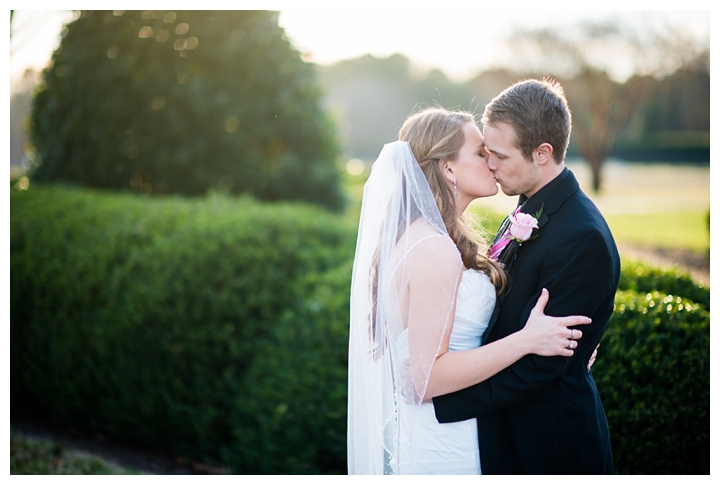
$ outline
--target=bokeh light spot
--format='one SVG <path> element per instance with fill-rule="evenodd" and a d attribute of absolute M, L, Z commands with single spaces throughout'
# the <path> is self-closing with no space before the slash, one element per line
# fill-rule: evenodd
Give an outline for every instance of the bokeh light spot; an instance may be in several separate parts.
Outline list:
<path fill-rule="evenodd" d="M 190 49 L 190 50 L 194 49 L 198 46 L 199 42 L 197 38 L 197 37 L 192 36 L 187 39 L 187 44 L 186 49 Z"/>
<path fill-rule="evenodd" d="M 27 190 L 29 187 L 30 183 L 28 177 L 24 176 L 23 176 L 15 183 L 14 187 L 19 190 Z"/>
<path fill-rule="evenodd" d="M 165 104 L 165 98 L 163 97 L 156 97 L 152 102 L 151 106 L 153 110 L 160 110 L 164 108 Z"/>
<path fill-rule="evenodd" d="M 226 119 L 225 124 L 225 130 L 230 133 L 236 132 L 239 126 L 239 120 L 236 116 L 231 116 Z"/>
<path fill-rule="evenodd" d="M 168 39 L 170 35 L 169 31 L 165 29 L 161 29 L 156 35 L 155 38 L 156 42 L 160 43 L 164 42 Z"/>
<path fill-rule="evenodd" d="M 138 146 L 137 145 L 133 145 L 128 148 L 128 149 L 126 153 L 128 159 L 133 160 L 137 158 L 139 154 L 140 151 Z"/>
<path fill-rule="evenodd" d="M 355 158 L 348 161 L 346 165 L 346 169 L 348 173 L 355 176 L 360 174 L 364 172 L 365 168 L 364 162 L 359 159 Z"/>

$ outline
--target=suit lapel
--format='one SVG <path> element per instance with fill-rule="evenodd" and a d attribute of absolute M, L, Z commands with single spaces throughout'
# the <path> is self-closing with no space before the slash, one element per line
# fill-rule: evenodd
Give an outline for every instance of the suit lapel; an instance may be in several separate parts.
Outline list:
<path fill-rule="evenodd" d="M 504 234 L 508 228 L 510 224 L 510 220 L 509 216 L 506 216 L 504 220 L 502 222 L 494 238 L 492 245 L 493 245 L 498 242 L 498 241 Z"/>
<path fill-rule="evenodd" d="M 520 210 L 525 213 L 534 214 L 542 208 L 542 212 L 538 221 L 538 237 L 542 236 L 542 229 L 549 221 L 552 214 L 556 212 L 565 201 L 579 189 L 579 185 L 572 172 L 565 168 L 561 174 L 535 194 L 528 199 L 521 195 L 519 201 Z M 512 291 L 512 286 L 508 294 L 498 299 L 485 332 L 482 338 L 482 344 L 495 340 L 491 336 L 492 331 L 500 317 L 502 310 L 503 302 Z M 513 270 L 513 263 L 519 254 L 519 243 L 513 240 L 505 249 L 500 258 L 507 270 L 512 282 Z M 509 224 L 509 218 L 506 217 L 497 233 L 494 242 L 503 235 Z"/>

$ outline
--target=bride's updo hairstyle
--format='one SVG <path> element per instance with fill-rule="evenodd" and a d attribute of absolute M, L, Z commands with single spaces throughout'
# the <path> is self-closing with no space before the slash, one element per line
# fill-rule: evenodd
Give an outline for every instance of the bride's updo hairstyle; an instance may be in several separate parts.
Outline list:
<path fill-rule="evenodd" d="M 458 249 L 465 267 L 481 271 L 488 275 L 499 294 L 505 289 L 507 282 L 507 275 L 497 262 L 486 257 L 488 247 L 470 227 L 464 218 L 457 215 L 453 191 L 442 170 L 441 160 L 455 160 L 465 141 L 463 130 L 465 123 L 475 123 L 474 115 L 464 111 L 449 111 L 442 108 L 428 108 L 410 115 L 405 121 L 398 134 L 398 140 L 408 142 L 415 158 L 423 172 L 433 193 L 442 218 L 448 232 Z"/>

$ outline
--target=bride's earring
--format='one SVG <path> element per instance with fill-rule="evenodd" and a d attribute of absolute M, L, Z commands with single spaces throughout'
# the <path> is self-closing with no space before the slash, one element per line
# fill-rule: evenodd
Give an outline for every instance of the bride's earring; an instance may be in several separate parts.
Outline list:
<path fill-rule="evenodd" d="M 454 189 L 453 190 L 453 194 L 456 199 L 457 195 L 457 187 L 456 180 L 453 180 L 453 185 Z"/>

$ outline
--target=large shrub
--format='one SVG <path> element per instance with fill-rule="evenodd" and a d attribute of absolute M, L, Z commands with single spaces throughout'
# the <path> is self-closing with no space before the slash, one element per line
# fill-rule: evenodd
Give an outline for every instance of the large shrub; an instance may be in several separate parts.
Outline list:
<path fill-rule="evenodd" d="M 297 310 L 286 312 L 274 327 L 268 338 L 258 343 L 255 359 L 246 376 L 246 391 L 236 394 L 232 406 L 235 410 L 232 425 L 235 434 L 232 446 L 223 450 L 225 462 L 234 464 L 234 471 L 240 473 L 346 473 L 347 385 L 347 354 L 351 261 L 349 258 L 345 264 L 321 275 L 310 275 L 302 283 L 311 289 Z M 232 458 L 242 455 L 243 461 Z"/>
<path fill-rule="evenodd" d="M 54 54 L 34 103 L 31 119 L 31 140 L 37 152 L 35 181 L 63 181 L 95 187 L 134 190 L 141 193 L 203 194 L 214 187 L 234 193 L 248 193 L 265 200 L 305 200 L 335 209 L 341 207 L 342 200 L 336 161 L 339 151 L 331 122 L 320 107 L 320 94 L 313 67 L 303 61 L 278 25 L 278 12 L 263 11 L 82 11 L 77 19 L 66 26 L 60 47 Z"/>
<path fill-rule="evenodd" d="M 616 472 L 622 474 L 710 474 L 710 314 L 698 304 L 680 296 L 651 292 L 643 294 L 620 291 L 616 298 L 616 309 L 604 335 L 599 358 L 592 369 L 604 404 L 609 424 Z"/>
<path fill-rule="evenodd" d="M 619 289 L 641 293 L 646 293 L 656 291 L 670 295 L 679 295 L 701 305 L 706 310 L 710 310 L 710 289 L 702 284 L 696 283 L 689 274 L 677 268 L 662 269 L 634 260 L 623 259 L 621 275 L 619 283 Z"/>
<path fill-rule="evenodd" d="M 195 201 L 176 199 L 148 201 L 129 195 L 108 195 L 80 190 L 34 187 L 11 196 L 11 377 L 13 406 L 37 405 L 59 423 L 212 462 L 217 461 L 247 473 L 340 471 L 337 456 L 344 444 L 339 442 L 337 425 L 345 410 L 345 361 L 348 285 L 354 233 L 344 222 L 318 209 L 284 204 L 264 205 L 245 199 L 236 202 L 224 196 Z M 273 439 L 269 423 L 280 418 L 282 434 Z M 288 412 L 275 417 L 283 402 Z"/>
<path fill-rule="evenodd" d="M 84 190 L 33 186 L 28 192 L 11 191 L 11 406 L 36 406 L 62 424 L 178 453 L 188 458 L 220 463 L 237 473 L 345 473 L 347 334 L 350 281 L 355 228 L 319 209 L 217 197 L 190 201 L 177 198 L 156 200 Z M 706 291 L 668 271 L 624 264 L 623 287 L 634 289 L 619 292 L 593 371 L 608 417 L 617 473 L 625 474 L 709 474 L 709 312 L 699 303 Z M 638 291 L 655 284 L 661 291 Z"/>

